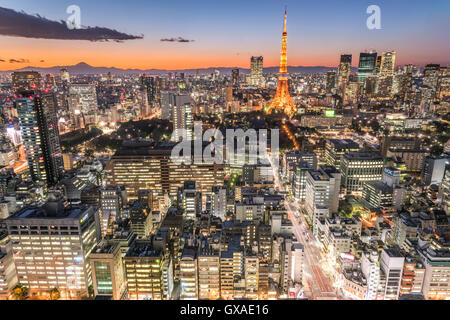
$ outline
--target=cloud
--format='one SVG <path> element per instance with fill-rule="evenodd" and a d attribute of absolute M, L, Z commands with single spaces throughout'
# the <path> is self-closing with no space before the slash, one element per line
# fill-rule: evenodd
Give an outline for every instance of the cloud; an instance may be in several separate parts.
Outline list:
<path fill-rule="evenodd" d="M 177 38 L 164 38 L 159 41 L 164 42 L 177 42 L 184 43 L 193 42 L 196 40 L 192 40 L 181 38 L 183 37 L 179 37 Z"/>
<path fill-rule="evenodd" d="M 29 60 L 27 59 L 20 58 L 22 59 L 9 59 L 9 63 L 29 63 Z"/>
<path fill-rule="evenodd" d="M 0 59 L 0 62 L 5 62 L 5 60 L 4 59 Z"/>
<path fill-rule="evenodd" d="M 38 15 L 34 16 L 26 13 L 22 11 L 18 12 L 14 10 L 0 7 L 0 35 L 40 39 L 73 40 L 104 41 L 108 41 L 123 42 L 124 40 L 143 39 L 142 35 L 138 36 L 126 34 L 115 30 L 101 27 L 87 27 L 80 29 L 68 29 L 65 21 L 55 21 L 49 20 Z"/>
<path fill-rule="evenodd" d="M 45 62 L 45 60 L 40 60 L 41 63 Z"/>

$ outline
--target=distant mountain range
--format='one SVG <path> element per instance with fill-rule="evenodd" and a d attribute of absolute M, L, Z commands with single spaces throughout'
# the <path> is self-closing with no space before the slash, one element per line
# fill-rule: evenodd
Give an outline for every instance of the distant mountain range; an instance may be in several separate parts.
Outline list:
<path fill-rule="evenodd" d="M 149 69 L 145 70 L 139 69 L 123 69 L 111 67 L 95 67 L 83 62 L 70 66 L 56 66 L 45 68 L 35 67 L 29 66 L 24 68 L 6 71 L 0 71 L 2 73 L 9 73 L 15 71 L 28 71 L 33 70 L 45 74 L 49 73 L 52 74 L 59 74 L 60 70 L 64 68 L 67 69 L 70 74 L 106 74 L 109 72 L 112 74 L 125 74 L 129 75 L 134 74 L 141 74 L 143 73 L 151 75 L 157 75 L 166 74 L 169 72 L 175 73 L 196 74 L 198 70 L 198 74 L 210 74 L 217 70 L 224 74 L 231 74 L 231 70 L 236 68 L 230 67 L 221 67 L 213 68 L 215 67 L 192 69 L 176 69 L 172 70 L 160 69 Z M 288 66 L 288 72 L 291 73 L 308 74 L 321 73 L 325 73 L 331 70 L 335 70 L 338 69 L 334 67 L 316 66 Z M 263 69 L 265 73 L 277 73 L 280 67 L 268 67 Z M 239 68 L 241 74 L 249 74 L 251 70 L 243 68 Z M 356 72 L 357 68 L 352 68 L 352 72 Z"/>

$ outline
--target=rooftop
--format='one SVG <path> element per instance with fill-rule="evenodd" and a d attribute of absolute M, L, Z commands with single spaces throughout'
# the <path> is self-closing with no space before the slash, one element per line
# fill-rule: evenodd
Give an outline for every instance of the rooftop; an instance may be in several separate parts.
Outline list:
<path fill-rule="evenodd" d="M 349 153 L 344 155 L 344 158 L 350 160 L 361 160 L 365 161 L 374 160 L 378 160 L 382 162 L 383 160 L 383 158 L 378 154 L 374 152 L 351 152 Z"/>
<path fill-rule="evenodd" d="M 350 139 L 328 139 L 329 143 L 332 144 L 333 147 L 337 149 L 359 149 L 359 144 Z"/>
<path fill-rule="evenodd" d="M 94 248 L 91 254 L 113 254 L 118 244 L 119 243 L 115 242 L 102 241 Z"/>
<path fill-rule="evenodd" d="M 150 243 L 139 243 L 141 244 L 137 244 L 129 249 L 126 254 L 126 257 L 157 257 L 161 256 L 161 252 L 154 250 Z"/>
<path fill-rule="evenodd" d="M 52 214 L 42 206 L 31 206 L 25 207 L 8 217 L 8 220 L 25 219 L 77 219 L 87 211 L 90 207 L 82 205 L 70 205 L 65 207 L 55 215 Z"/>

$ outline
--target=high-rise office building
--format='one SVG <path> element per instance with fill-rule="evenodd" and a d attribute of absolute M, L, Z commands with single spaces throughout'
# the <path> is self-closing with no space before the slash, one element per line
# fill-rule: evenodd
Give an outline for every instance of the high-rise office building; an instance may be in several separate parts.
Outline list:
<path fill-rule="evenodd" d="M 244 264 L 244 254 L 238 240 L 233 238 L 229 240 L 228 249 L 220 252 L 220 281 L 221 297 L 224 299 L 233 299 L 235 295 L 236 287 L 236 282 L 243 278 Z"/>
<path fill-rule="evenodd" d="M 89 257 L 92 273 L 92 279 L 95 296 L 101 295 L 102 296 L 111 296 L 115 300 L 120 300 L 123 298 L 126 291 L 126 286 L 125 275 L 123 267 L 122 256 L 120 248 L 120 243 L 116 241 L 107 241 L 103 240 L 94 248 Z"/>
<path fill-rule="evenodd" d="M 98 102 L 97 97 L 96 86 L 92 84 L 71 84 L 69 88 L 69 110 L 72 114 L 76 115 L 82 113 L 86 114 L 92 111 L 97 111 Z"/>
<path fill-rule="evenodd" d="M 316 153 L 303 150 L 294 150 L 292 151 L 286 152 L 283 156 L 283 168 L 287 168 L 289 163 L 300 164 L 304 163 L 312 169 L 316 169 L 318 161 Z"/>
<path fill-rule="evenodd" d="M 202 205 L 202 197 L 201 193 L 197 191 L 196 186 L 196 181 L 185 181 L 183 186 L 180 190 L 179 193 L 181 205 L 184 211 L 184 220 L 196 220 L 196 215 L 201 213 Z"/>
<path fill-rule="evenodd" d="M 284 293 L 288 293 L 289 289 L 294 287 L 294 284 L 301 284 L 303 279 L 304 250 L 303 244 L 297 243 L 293 243 L 291 239 L 285 239 L 281 247 L 281 278 L 280 282 Z"/>
<path fill-rule="evenodd" d="M 235 86 L 239 85 L 239 76 L 240 74 L 239 69 L 232 69 L 232 73 L 231 77 L 232 81 L 232 85 Z"/>
<path fill-rule="evenodd" d="M 165 273 L 164 265 L 167 258 L 163 251 L 154 249 L 150 242 L 142 241 L 137 241 L 128 251 L 123 258 L 123 262 L 127 284 L 128 295 L 130 300 L 163 300 L 169 298 L 164 296 L 164 276 L 171 276 Z"/>
<path fill-rule="evenodd" d="M 436 90 L 437 88 L 438 81 L 440 70 L 440 65 L 438 64 L 427 64 L 424 69 L 423 72 L 423 85 L 424 85 L 432 89 L 432 90 Z"/>
<path fill-rule="evenodd" d="M 425 268 L 425 272 L 422 289 L 422 293 L 427 300 L 446 300 L 450 299 L 450 292 L 449 288 L 450 280 L 450 265 L 449 267 L 450 259 L 448 249 L 434 249 L 425 247 L 417 250 Z"/>
<path fill-rule="evenodd" d="M 263 57 L 261 56 L 258 57 L 254 56 L 252 58 L 251 56 L 250 74 L 249 81 L 249 85 L 256 86 L 260 86 L 262 85 L 264 81 L 263 74 Z"/>
<path fill-rule="evenodd" d="M 150 210 L 144 206 L 141 202 L 137 201 L 133 203 L 130 209 L 130 228 L 138 237 L 142 239 L 147 238 L 150 234 L 152 230 L 152 218 Z"/>
<path fill-rule="evenodd" d="M 361 91 L 360 88 L 361 86 L 359 82 L 355 81 L 349 81 L 349 82 L 343 84 L 343 103 L 344 105 L 353 104 L 357 103 Z"/>
<path fill-rule="evenodd" d="M 103 213 L 108 212 L 113 219 L 114 220 L 121 217 L 123 206 L 126 202 L 126 196 L 125 192 L 121 187 L 115 186 L 106 186 L 100 189 L 100 206 Z"/>
<path fill-rule="evenodd" d="M 170 90 L 161 91 L 161 118 L 165 120 L 173 120 L 174 115 L 173 113 L 175 107 L 182 107 L 186 104 L 190 104 L 192 100 L 191 96 L 187 94 L 178 94 L 174 91 Z"/>
<path fill-rule="evenodd" d="M 198 253 L 195 247 L 190 247 L 186 246 L 183 250 L 180 262 L 180 300 L 194 300 L 198 299 L 198 278 L 197 276 L 198 272 L 198 266 L 197 257 Z"/>
<path fill-rule="evenodd" d="M 335 167 L 329 166 L 320 166 L 318 170 L 308 170 L 306 174 L 306 186 L 305 205 L 306 211 L 314 222 L 318 217 L 316 213 L 320 213 L 320 209 L 324 207 L 327 208 L 329 213 L 336 213 L 338 209 L 340 188 L 341 178 L 341 174 L 337 171 Z"/>
<path fill-rule="evenodd" d="M 370 252 L 363 252 L 361 256 L 361 271 L 365 278 L 367 282 L 367 289 L 365 297 L 368 300 L 377 300 L 378 296 L 379 296 L 378 292 L 380 285 L 381 280 L 382 282 L 381 272 L 379 264 L 379 256 L 377 251 L 374 250 Z"/>
<path fill-rule="evenodd" d="M 244 274 L 243 274 L 245 281 L 245 298 L 250 299 L 258 299 L 259 288 L 258 284 L 259 274 L 259 260 L 257 255 L 253 253 L 249 250 L 246 250 L 244 258 Z"/>
<path fill-rule="evenodd" d="M 10 240 L 7 233 L 2 233 L 0 236 L 0 300 L 8 300 L 13 289 L 18 283 L 16 268 L 13 258 L 13 252 Z"/>
<path fill-rule="evenodd" d="M 304 202 L 306 198 L 306 175 L 307 171 L 313 169 L 308 166 L 309 165 L 305 165 L 299 164 L 301 165 L 296 165 L 295 168 L 292 180 L 292 192 L 293 196 L 296 201 Z"/>
<path fill-rule="evenodd" d="M 141 86 L 141 90 L 146 92 L 147 94 L 147 101 L 149 105 L 151 105 L 156 102 L 159 94 L 158 89 L 158 77 L 147 76 L 144 74 L 139 77 L 139 81 Z"/>
<path fill-rule="evenodd" d="M 395 71 L 396 52 L 394 51 L 389 51 L 387 52 L 383 52 L 381 58 L 379 75 L 382 77 L 393 76 Z"/>
<path fill-rule="evenodd" d="M 358 79 L 361 86 L 364 84 L 365 80 L 369 75 L 373 75 L 374 74 L 376 70 L 376 66 L 377 54 L 376 52 L 368 52 L 370 53 L 362 52 L 364 53 L 360 53 L 360 57 L 358 69 Z"/>
<path fill-rule="evenodd" d="M 286 153 L 283 156 L 282 165 L 283 163 L 283 176 L 287 181 L 292 182 L 293 177 L 297 169 L 297 168 L 310 169 L 317 169 L 318 160 L 317 156 L 314 152 L 310 152 L 302 150 L 294 150 Z"/>
<path fill-rule="evenodd" d="M 439 157 L 433 157 L 427 156 L 424 160 L 424 164 L 422 172 L 422 182 L 426 185 L 437 184 L 441 183 L 444 176 L 446 166 L 450 163 L 450 158 L 445 156 Z"/>
<path fill-rule="evenodd" d="M 174 92 L 163 90 L 165 91 L 161 91 L 161 118 L 165 120 L 171 120 L 172 118 L 172 114 L 174 103 Z"/>
<path fill-rule="evenodd" d="M 185 103 L 181 105 L 173 105 L 173 112 L 173 141 L 190 140 L 192 139 L 193 129 L 193 123 L 191 105 L 190 103 Z"/>
<path fill-rule="evenodd" d="M 34 181 L 40 181 L 50 186 L 55 185 L 62 173 L 63 168 L 62 155 L 59 138 L 56 113 L 56 100 L 53 93 L 45 93 L 41 95 L 36 92 L 30 91 L 26 91 L 14 101 L 17 109 L 21 126 L 22 134 L 26 156 L 31 176 Z"/>
<path fill-rule="evenodd" d="M 381 181 L 383 172 L 384 162 L 382 157 L 376 153 L 360 151 L 362 152 L 351 152 L 343 156 L 341 161 L 342 185 L 345 189 L 347 194 L 357 193 L 361 193 L 366 182 L 377 181 Z"/>
<path fill-rule="evenodd" d="M 359 151 L 360 148 L 358 144 L 352 140 L 348 139 L 327 139 L 325 146 L 325 156 L 326 164 L 332 166 L 337 167 L 335 168 L 340 171 L 341 159 L 347 153 Z"/>
<path fill-rule="evenodd" d="M 394 189 L 386 184 L 380 181 L 373 181 L 365 183 L 362 191 L 362 195 L 363 199 L 367 201 L 367 202 L 371 208 L 387 208 L 393 206 L 393 201 Z"/>
<path fill-rule="evenodd" d="M 340 89 L 344 83 L 347 82 L 350 76 L 351 71 L 352 59 L 352 55 L 350 54 L 345 54 L 341 55 L 338 73 L 337 85 Z"/>
<path fill-rule="evenodd" d="M 326 87 L 327 92 L 332 92 L 330 91 L 336 87 L 336 80 L 337 82 L 336 75 L 336 71 L 328 71 L 326 75 L 325 87 Z"/>
<path fill-rule="evenodd" d="M 95 219 L 95 213 L 92 207 L 80 206 L 64 206 L 62 195 L 57 193 L 51 193 L 47 203 L 41 206 L 26 206 L 9 217 L 6 221 L 8 232 L 11 239 L 14 253 L 14 259 L 18 275 L 19 282 L 29 288 L 31 294 L 48 295 L 51 289 L 58 287 L 63 299 L 79 299 L 88 296 L 88 287 L 92 284 L 91 269 L 88 257 L 98 241 L 98 234 Z"/>
<path fill-rule="evenodd" d="M 111 159 L 105 169 L 107 185 L 121 185 L 125 186 L 129 199 L 137 199 L 139 190 L 152 190 L 154 201 L 162 201 L 167 194 L 173 201 L 176 201 L 178 188 L 183 186 L 184 181 L 195 180 L 197 191 L 202 193 L 202 207 L 205 207 L 206 197 L 211 194 L 213 186 L 219 185 L 223 183 L 224 175 L 224 166 L 217 164 L 179 164 L 172 162 L 171 158 L 172 150 L 175 145 L 174 143 L 163 143 L 157 144 L 146 141 L 132 141 L 124 143 L 121 147 Z"/>
<path fill-rule="evenodd" d="M 198 280 L 198 299 L 203 300 L 217 300 L 220 296 L 220 263 L 219 250 L 215 249 L 211 246 L 206 243 L 200 247 L 197 260 Z"/>
<path fill-rule="evenodd" d="M 386 283 L 384 295 L 383 295 L 385 300 L 397 300 L 399 296 L 403 269 L 405 260 L 404 256 L 400 253 L 400 249 L 397 247 L 387 247 L 382 250 L 381 257 L 380 266 L 382 270 L 386 276 Z"/>
<path fill-rule="evenodd" d="M 222 186 L 214 186 L 212 190 L 211 209 L 212 213 L 223 220 L 225 220 L 227 212 L 227 191 L 226 187 Z"/>

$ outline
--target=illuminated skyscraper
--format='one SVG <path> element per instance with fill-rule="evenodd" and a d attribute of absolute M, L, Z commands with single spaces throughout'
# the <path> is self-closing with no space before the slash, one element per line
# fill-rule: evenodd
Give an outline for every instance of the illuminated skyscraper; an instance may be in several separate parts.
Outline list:
<path fill-rule="evenodd" d="M 232 72 L 232 84 L 234 85 L 238 85 L 239 83 L 239 69 L 233 69 Z"/>
<path fill-rule="evenodd" d="M 142 91 L 146 91 L 147 93 L 147 97 L 149 105 L 150 105 L 156 101 L 159 94 L 158 85 L 158 77 L 152 77 L 144 75 L 141 75 L 139 79 Z"/>
<path fill-rule="evenodd" d="M 202 198 L 201 193 L 197 192 L 196 187 L 196 181 L 185 181 L 183 188 L 180 188 L 179 193 L 180 202 L 181 206 L 184 211 L 184 220 L 196 220 L 196 215 L 200 213 L 202 208 L 202 202 L 201 204 Z"/>
<path fill-rule="evenodd" d="M 269 114 L 275 109 L 284 111 L 288 116 L 292 118 L 296 111 L 293 101 L 292 97 L 290 96 L 289 89 L 288 81 L 289 75 L 287 71 L 287 12 L 285 9 L 284 26 L 282 37 L 282 45 L 280 67 L 277 89 L 275 96 L 271 103 L 266 112 Z"/>
<path fill-rule="evenodd" d="M 191 103 L 185 103 L 181 105 L 173 105 L 173 121 L 174 131 L 173 129 L 174 137 L 173 135 L 174 141 L 178 141 L 182 139 L 192 139 L 192 133 L 193 125 L 192 116 Z"/>
<path fill-rule="evenodd" d="M 56 111 L 57 106 L 56 99 L 53 93 L 44 93 L 42 96 L 32 91 L 23 91 L 21 97 L 17 98 L 15 103 L 20 121 L 25 151 L 31 176 L 34 181 L 40 181 L 52 187 L 58 180 L 62 173 L 63 165 L 57 122 Z"/>
<path fill-rule="evenodd" d="M 190 95 L 184 94 L 178 94 L 172 90 L 161 91 L 161 118 L 165 120 L 173 120 L 173 110 L 175 106 L 180 107 L 187 103 L 190 103 L 192 99 Z"/>
<path fill-rule="evenodd" d="M 250 71 L 249 84 L 253 86 L 259 86 L 263 84 L 264 80 L 262 75 L 263 73 L 263 57 L 261 56 L 257 57 L 253 56 L 252 58 L 251 56 L 251 62 Z"/>
<path fill-rule="evenodd" d="M 372 75 L 373 75 L 376 69 L 377 52 L 371 52 L 367 53 L 363 52 L 364 53 L 360 53 L 360 58 L 358 70 L 358 76 L 359 82 L 362 86 L 363 85 L 367 76 Z"/>
<path fill-rule="evenodd" d="M 384 163 L 382 156 L 372 152 L 358 151 L 360 152 L 350 152 L 342 157 L 340 166 L 342 174 L 342 186 L 347 194 L 361 194 L 364 187 L 364 182 L 381 181 Z"/>
<path fill-rule="evenodd" d="M 336 83 L 336 71 L 328 71 L 326 75 L 326 88 L 327 92 L 330 92 L 334 87 L 335 89 Z"/>
<path fill-rule="evenodd" d="M 380 72 L 380 76 L 382 77 L 389 76 L 393 76 L 394 74 L 395 68 L 396 52 L 392 51 L 388 52 L 383 52 L 381 57 Z"/>
<path fill-rule="evenodd" d="M 426 65 L 423 71 L 423 85 L 430 87 L 431 89 L 436 90 L 438 82 L 440 67 L 440 65 L 436 64 L 429 64 L 427 65 Z"/>
<path fill-rule="evenodd" d="M 345 55 L 341 55 L 339 67 L 337 84 L 338 88 L 341 88 L 344 83 L 348 81 L 351 72 L 352 56 L 351 54 L 343 54 Z"/>

